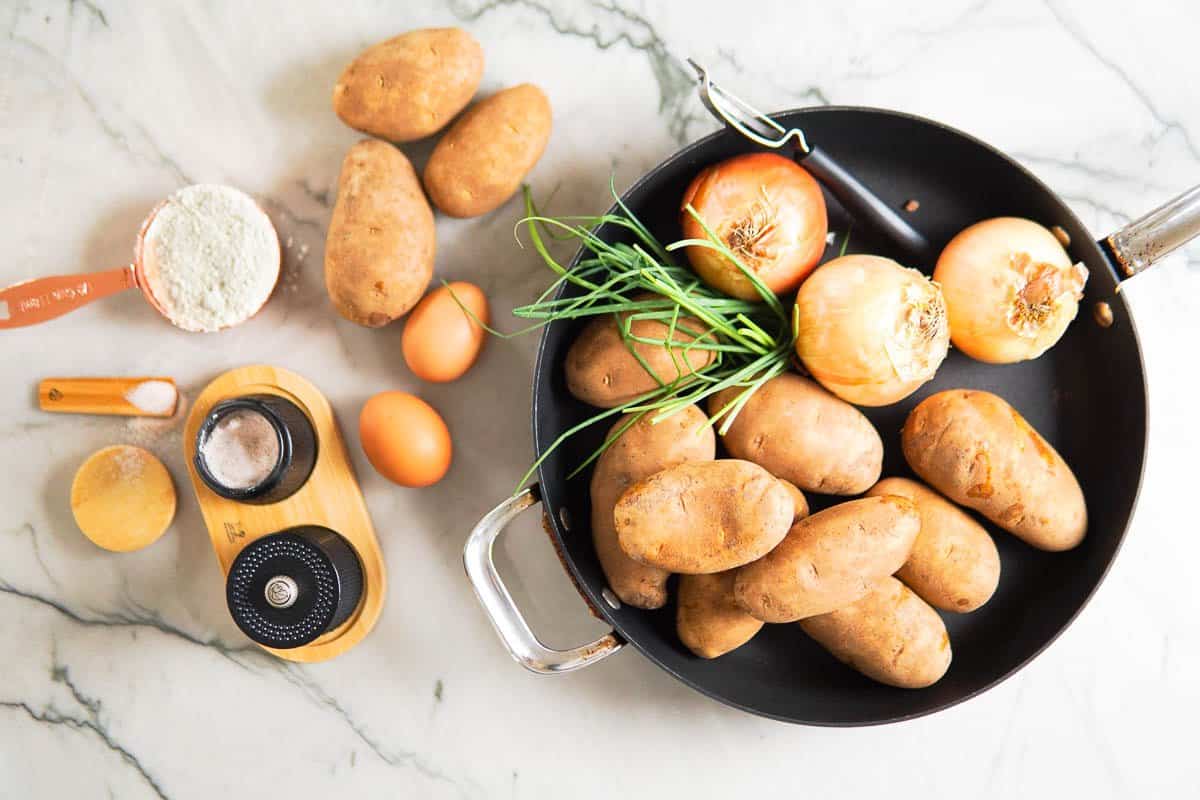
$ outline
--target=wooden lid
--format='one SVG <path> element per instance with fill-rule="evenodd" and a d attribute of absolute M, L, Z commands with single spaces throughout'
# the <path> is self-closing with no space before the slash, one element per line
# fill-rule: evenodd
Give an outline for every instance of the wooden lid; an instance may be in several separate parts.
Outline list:
<path fill-rule="evenodd" d="M 110 551 L 125 552 L 140 549 L 156 541 L 169 527 L 176 509 L 176 493 L 167 469 L 154 455 L 144 449 L 128 445 L 116 445 L 96 452 L 86 460 L 76 473 L 71 489 L 70 503 L 75 520 L 82 532 L 95 544 Z"/>

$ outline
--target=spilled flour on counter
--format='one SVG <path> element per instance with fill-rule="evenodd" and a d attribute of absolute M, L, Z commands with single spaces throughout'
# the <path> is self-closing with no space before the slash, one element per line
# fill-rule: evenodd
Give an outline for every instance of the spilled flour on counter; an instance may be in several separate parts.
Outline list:
<path fill-rule="evenodd" d="M 148 290 L 174 324 L 189 331 L 214 331 L 244 322 L 264 305 L 278 281 L 281 263 L 280 241 L 269 218 L 253 199 L 235 188 L 214 184 L 199 184 L 186 187 L 172 194 L 155 213 L 141 240 L 141 262 Z"/>

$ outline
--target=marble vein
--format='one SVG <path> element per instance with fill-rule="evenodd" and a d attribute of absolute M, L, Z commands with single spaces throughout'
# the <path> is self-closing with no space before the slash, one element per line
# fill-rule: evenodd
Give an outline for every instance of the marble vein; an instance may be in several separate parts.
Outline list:
<path fill-rule="evenodd" d="M 146 769 L 135 754 L 115 740 L 102 725 L 92 718 L 79 718 L 63 714 L 50 706 L 39 711 L 23 701 L 0 700 L 0 708 L 23 711 L 33 721 L 49 725 L 64 726 L 75 730 L 93 733 L 104 744 L 106 748 L 119 755 L 121 759 L 135 770 L 158 797 L 167 800 L 168 796 L 158 782 Z"/>
<path fill-rule="evenodd" d="M 457 789 L 460 796 L 466 797 L 470 794 L 454 778 L 430 765 L 414 751 L 387 749 L 358 722 L 352 716 L 340 701 L 304 672 L 302 667 L 272 659 L 285 679 L 290 683 L 303 690 L 310 700 L 327 709 L 340 719 L 373 754 L 389 766 L 398 767 L 410 766 L 422 775 L 432 780 L 448 784 Z"/>
<path fill-rule="evenodd" d="M 48 607 L 74 623 L 87 627 L 148 628 L 197 646 L 212 649 L 242 669 L 250 669 L 250 662 L 259 667 L 267 667 L 277 672 L 289 683 L 302 690 L 311 701 L 334 715 L 385 764 L 395 767 L 410 766 L 427 778 L 454 786 L 462 796 L 468 796 L 466 790 L 447 774 L 435 768 L 413 751 L 385 749 L 348 711 L 340 701 L 304 672 L 303 668 L 270 656 L 254 645 L 233 646 L 217 638 L 203 639 L 164 621 L 160 615 L 129 599 L 134 614 L 111 613 L 95 616 L 84 616 L 57 600 L 35 592 L 18 588 L 0 578 L 0 592 Z"/>
<path fill-rule="evenodd" d="M 1155 141 L 1172 132 L 1176 132 L 1193 159 L 1200 160 L 1200 151 L 1184 124 L 1178 120 L 1169 118 L 1161 111 L 1148 92 L 1134 80 L 1127 70 L 1097 47 L 1085 33 L 1074 18 L 1061 9 L 1056 0 L 1044 0 L 1044 5 L 1061 28 L 1099 63 L 1124 84 L 1159 126 L 1163 129 L 1163 133 Z"/>
<path fill-rule="evenodd" d="M 645 16 L 616 3 L 589 3 L 588 7 L 601 13 L 610 29 L 605 31 L 599 20 L 594 20 L 590 28 L 575 25 L 561 19 L 549 5 L 533 0 L 490 0 L 481 4 L 451 0 L 448 7 L 461 21 L 470 22 L 501 9 L 518 8 L 533 12 L 544 19 L 556 33 L 589 41 L 599 51 L 608 51 L 621 44 L 645 55 L 659 91 L 659 112 L 667 121 L 667 128 L 673 139 L 680 144 L 688 142 L 690 125 L 705 118 L 689 108 L 689 101 L 696 82 L 684 71 L 653 23 Z"/>
<path fill-rule="evenodd" d="M 49 64 L 71 92 L 75 94 L 108 140 L 138 161 L 166 171 L 181 185 L 194 182 L 180 164 L 161 147 L 141 122 L 131 119 L 129 124 L 149 152 L 144 152 L 133 143 L 129 134 L 112 121 L 93 97 L 67 68 L 60 58 L 35 41 L 10 31 L 8 39 Z M 128 118 L 129 114 L 117 107 L 117 116 Z"/>
<path fill-rule="evenodd" d="M 12 530 L 10 533 L 15 536 L 26 534 L 28 535 L 31 543 L 31 548 L 35 558 L 45 575 L 56 587 L 61 585 L 49 568 L 47 563 L 44 559 L 36 529 L 31 523 L 25 522 L 17 528 Z"/>
<path fill-rule="evenodd" d="M 217 638 L 203 639 L 182 629 L 165 622 L 157 612 L 153 612 L 139 604 L 131 603 L 134 614 L 110 612 L 89 616 L 79 613 L 60 601 L 34 591 L 20 588 L 0 577 L 0 594 L 5 594 L 31 602 L 53 610 L 72 622 L 85 627 L 152 629 L 171 637 L 199 646 L 211 649 L 243 669 L 249 669 L 239 658 L 244 656 L 268 658 L 259 648 L 249 644 L 238 646 L 230 645 Z"/>
<path fill-rule="evenodd" d="M 75 15 L 77 9 L 81 9 L 101 24 L 105 29 L 110 27 L 106 14 L 99 6 L 90 0 L 68 0 L 68 6 L 69 14 Z"/>
<path fill-rule="evenodd" d="M 40 710 L 23 700 L 0 700 L 0 708 L 21 712 L 37 723 L 54 726 L 62 726 L 72 730 L 91 734 L 109 750 L 119 756 L 123 762 L 133 769 L 157 797 L 167 800 L 168 796 L 159 779 L 155 778 L 134 752 L 115 738 L 101 718 L 102 703 L 99 699 L 85 694 L 71 677 L 68 666 L 60 663 L 55 655 L 51 668 L 51 681 L 64 686 L 85 713 L 81 717 L 61 712 L 50 703 Z"/>

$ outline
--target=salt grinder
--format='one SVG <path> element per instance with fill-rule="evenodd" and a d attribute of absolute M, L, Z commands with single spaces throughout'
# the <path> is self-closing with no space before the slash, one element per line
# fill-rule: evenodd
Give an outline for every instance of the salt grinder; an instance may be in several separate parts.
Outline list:
<path fill-rule="evenodd" d="M 256 504 L 271 504 L 287 498 L 299 489 L 311 474 L 317 458 L 317 441 L 311 421 L 298 406 L 284 397 L 268 394 L 253 394 L 225 400 L 215 404 L 200 426 L 196 436 L 194 466 L 202 481 L 216 494 L 235 501 Z M 231 482 L 211 454 L 210 446 L 224 434 L 222 426 L 239 417 L 260 424 L 264 421 L 274 433 L 270 451 L 274 456 L 274 463 L 265 465 L 261 475 L 248 482 Z"/>
<path fill-rule="evenodd" d="M 359 604 L 363 590 L 363 570 L 356 552 L 343 537 L 330 529 L 319 526 L 301 526 L 260 538 L 246 545 L 235 559 L 228 574 L 226 588 L 228 608 L 235 622 L 246 635 L 263 646 L 281 649 L 302 647 L 345 622 Z"/>

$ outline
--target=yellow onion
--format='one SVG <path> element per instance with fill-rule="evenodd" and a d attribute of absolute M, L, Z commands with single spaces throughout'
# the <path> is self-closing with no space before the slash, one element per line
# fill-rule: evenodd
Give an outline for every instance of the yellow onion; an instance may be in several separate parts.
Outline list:
<path fill-rule="evenodd" d="M 818 268 L 801 286 L 797 297 L 798 323 L 797 354 L 811 375 L 832 393 L 849 402 L 866 406 L 879 406 L 897 402 L 931 379 L 947 354 L 949 338 L 944 299 L 938 285 L 917 270 L 906 268 L 888 258 L 858 254 L 833 259 Z"/>
<path fill-rule="evenodd" d="M 1050 231 L 1031 220 L 1003 216 L 976 223 L 955 236 L 941 254 L 933 276 L 944 292 L 953 344 L 972 358 L 991 363 L 1011 363 L 1036 358 L 1058 342 L 1075 315 L 1089 273 L 1082 263 L 1073 263 L 1064 248 Z"/>
<path fill-rule="evenodd" d="M 777 295 L 795 289 L 817 264 L 826 249 L 827 217 L 823 194 L 817 180 L 791 159 L 772 153 L 750 153 L 728 159 L 702 170 L 687 188 L 681 206 L 681 225 L 686 239 L 706 240 L 706 226 L 737 258 L 739 262 Z M 694 245 L 687 248 L 687 256 L 694 270 L 707 284 L 730 296 L 755 301 L 762 299 L 754 285 L 735 264 L 715 249 Z"/>

